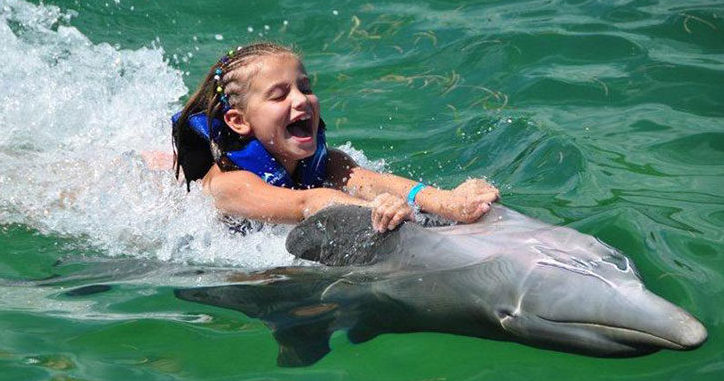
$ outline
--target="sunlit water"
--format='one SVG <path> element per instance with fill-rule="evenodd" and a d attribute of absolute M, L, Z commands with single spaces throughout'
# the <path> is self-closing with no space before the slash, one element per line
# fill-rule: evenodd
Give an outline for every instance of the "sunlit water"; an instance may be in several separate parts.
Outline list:
<path fill-rule="evenodd" d="M 89 2 L 51 1 L 40 5 L 16 0 L 0 0 L 0 267 L 0 379 L 317 379 L 398 380 L 567 379 L 720 379 L 724 373 L 722 338 L 724 187 L 724 7 L 714 2 L 647 1 L 385 2 L 372 4 L 312 2 L 130 1 Z M 214 284 L 216 276 L 191 270 L 218 266 L 251 269 L 298 264 L 284 249 L 285 227 L 274 227 L 243 237 L 229 233 L 197 186 L 189 194 L 168 172 L 148 170 L 139 153 L 149 150 L 170 150 L 170 117 L 212 64 L 227 48 L 263 38 L 292 43 L 302 51 L 328 126 L 328 139 L 366 165 L 450 188 L 468 177 L 486 176 L 502 189 L 504 204 L 550 223 L 567 225 L 600 238 L 633 258 L 649 288 L 697 316 L 709 328 L 709 342 L 693 352 L 664 352 L 636 359 L 597 359 L 536 349 L 510 343 L 437 334 L 384 335 L 365 344 L 351 345 L 342 334 L 332 337 L 332 353 L 309 369 L 276 368 L 276 344 L 264 324 L 235 312 L 181 301 L 173 297 L 173 287 Z M 109 285 L 109 291 L 88 295 L 65 295 L 70 288 L 96 284 Z"/>

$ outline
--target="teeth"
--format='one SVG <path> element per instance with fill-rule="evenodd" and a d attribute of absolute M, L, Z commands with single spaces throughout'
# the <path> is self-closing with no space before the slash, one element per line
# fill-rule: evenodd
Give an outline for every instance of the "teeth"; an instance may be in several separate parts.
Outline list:
<path fill-rule="evenodd" d="M 299 120 L 304 121 L 310 119 L 310 116 L 306 115 L 304 117 L 303 115 L 300 119 L 299 117 Z"/>

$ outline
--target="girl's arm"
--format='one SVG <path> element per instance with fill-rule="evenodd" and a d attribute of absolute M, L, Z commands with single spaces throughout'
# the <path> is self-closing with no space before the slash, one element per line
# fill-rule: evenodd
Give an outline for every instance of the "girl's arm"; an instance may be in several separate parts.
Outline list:
<path fill-rule="evenodd" d="M 329 205 L 342 204 L 366 206 L 372 208 L 372 224 L 375 229 L 382 232 L 388 229 L 394 229 L 403 219 L 410 218 L 411 209 L 389 194 L 381 194 L 369 202 L 334 189 L 322 188 L 303 190 L 295 190 L 269 185 L 256 175 L 246 170 L 223 172 L 214 164 L 203 180 L 204 190 L 212 196 L 216 207 L 223 213 L 262 221 L 278 223 L 296 223 Z"/>
<path fill-rule="evenodd" d="M 306 217 L 331 204 L 342 204 L 365 205 L 369 203 L 333 189 L 321 188 L 305 190 L 295 190 L 269 185 L 256 175 L 247 171 L 237 171 L 223 172 L 214 164 L 202 181 L 204 190 L 212 196 L 216 207 L 223 213 L 262 221 L 278 223 L 297 223 Z"/>
<path fill-rule="evenodd" d="M 453 190 L 443 190 L 429 186 L 422 189 L 415 198 L 415 203 L 424 211 L 436 214 L 454 221 L 467 223 L 474 222 L 490 209 L 490 204 L 499 198 L 499 193 L 497 189 L 481 179 L 472 179 L 465 182 Z M 359 167 L 347 154 L 335 149 L 330 149 L 330 159 L 328 169 L 332 183 L 338 189 L 343 189 L 354 196 L 369 200 L 382 193 L 389 193 L 406 199 L 409 192 L 418 182 L 391 174 L 378 173 Z"/>

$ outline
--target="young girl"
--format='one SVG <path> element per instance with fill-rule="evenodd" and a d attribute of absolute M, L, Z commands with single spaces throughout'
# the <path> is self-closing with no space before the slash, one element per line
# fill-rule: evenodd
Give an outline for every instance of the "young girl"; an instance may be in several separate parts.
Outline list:
<path fill-rule="evenodd" d="M 213 197 L 216 207 L 224 214 L 275 223 L 295 223 L 331 204 L 350 204 L 370 207 L 372 211 L 372 224 L 379 233 L 393 229 L 404 220 L 412 217 L 412 206 L 417 205 L 421 210 L 463 223 L 473 222 L 483 215 L 498 198 L 498 190 L 483 180 L 471 179 L 452 190 L 441 190 L 394 175 L 377 173 L 360 167 L 346 153 L 326 147 L 318 97 L 311 90 L 308 77 L 298 55 L 288 48 L 270 43 L 258 43 L 232 50 L 212 67 L 205 79 L 179 114 L 175 115 L 173 132 L 176 177 L 181 169 L 187 182 L 202 179 L 203 189 Z"/>

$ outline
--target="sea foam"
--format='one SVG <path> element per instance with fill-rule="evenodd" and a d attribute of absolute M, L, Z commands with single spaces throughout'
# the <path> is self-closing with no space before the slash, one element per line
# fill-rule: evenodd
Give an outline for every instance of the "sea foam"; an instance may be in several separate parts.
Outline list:
<path fill-rule="evenodd" d="M 79 253 L 99 252 L 109 256 L 126 256 L 167 261 L 260 268 L 293 264 L 295 259 L 283 248 L 287 227 L 270 227 L 244 237 L 233 233 L 220 221 L 210 199 L 193 183 L 189 193 L 175 179 L 170 171 L 151 171 L 144 165 L 140 152 L 153 150 L 171 152 L 169 116 L 181 107 L 178 99 L 187 92 L 181 73 L 165 60 L 163 49 L 154 44 L 137 50 L 118 49 L 106 43 L 93 43 L 70 23 L 74 13 L 49 5 L 37 5 L 15 0 L 6 0 L 0 10 L 0 52 L 4 62 L 0 70 L 0 224 L 20 223 L 47 235 L 69 237 L 77 244 Z"/>

